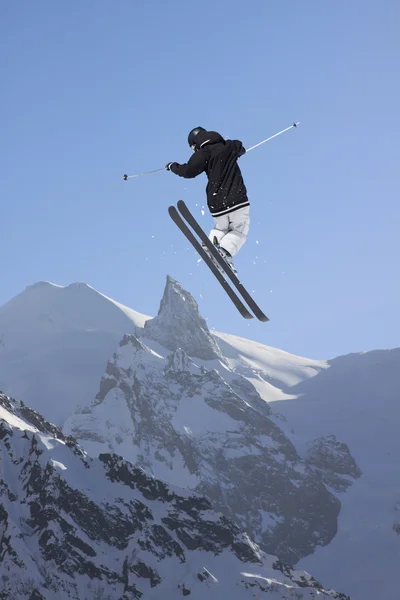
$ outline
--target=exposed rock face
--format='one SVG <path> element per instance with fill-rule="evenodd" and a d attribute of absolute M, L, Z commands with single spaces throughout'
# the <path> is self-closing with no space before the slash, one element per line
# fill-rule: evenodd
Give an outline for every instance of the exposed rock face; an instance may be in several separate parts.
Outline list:
<path fill-rule="evenodd" d="M 212 510 L 208 499 L 184 491 L 150 477 L 142 470 L 114 454 L 101 454 L 98 459 L 88 459 L 74 441 L 33 411 L 0 394 L 0 599 L 5 600 L 112 600 L 179 598 L 188 595 L 195 600 L 225 598 L 240 600 L 259 598 L 296 599 L 300 590 L 304 600 L 316 598 L 346 599 L 343 594 L 323 590 L 321 585 L 303 571 L 292 571 L 273 557 L 266 555 L 230 520 Z"/>
<path fill-rule="evenodd" d="M 160 478 L 207 496 L 215 508 L 231 518 L 268 552 L 273 552 L 289 564 L 294 564 L 299 558 L 312 552 L 317 545 L 328 543 L 336 533 L 340 501 L 326 489 L 320 474 L 303 462 L 290 441 L 269 417 L 270 409 L 247 381 L 240 377 L 232 378 L 230 384 L 216 371 L 197 366 L 184 350 L 178 349 L 164 357 L 147 347 L 144 342 L 131 335 L 123 338 L 119 351 L 109 363 L 98 395 L 82 414 L 71 417 L 63 429 L 77 438 L 93 456 L 101 452 L 116 452 Z M 331 454 L 330 473 L 335 473 Z M 317 460 L 316 450 L 312 456 Z"/>
<path fill-rule="evenodd" d="M 220 350 L 216 341 L 212 336 L 205 321 L 199 312 L 197 304 L 191 294 L 182 288 L 178 282 L 168 276 L 158 315 L 146 322 L 142 331 L 144 337 L 155 341 L 171 351 L 181 347 L 189 356 L 207 360 L 211 360 L 215 358 L 222 358 Z"/>
<path fill-rule="evenodd" d="M 323 482 L 338 491 L 344 491 L 353 483 L 353 479 L 360 477 L 362 473 L 355 460 L 351 455 L 348 447 L 345 443 L 338 441 L 334 434 L 316 439 L 309 447 L 306 459 L 308 465 L 316 471 L 320 476 Z"/>

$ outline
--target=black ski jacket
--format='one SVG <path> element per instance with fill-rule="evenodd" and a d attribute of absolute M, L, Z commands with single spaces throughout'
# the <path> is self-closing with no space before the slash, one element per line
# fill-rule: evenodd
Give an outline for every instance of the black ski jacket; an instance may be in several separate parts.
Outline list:
<path fill-rule="evenodd" d="M 175 174 L 185 178 L 194 178 L 203 172 L 207 173 L 208 181 L 206 190 L 208 207 L 213 217 L 224 215 L 249 205 L 247 192 L 237 160 L 245 151 L 241 141 L 235 140 L 224 140 L 220 134 L 216 132 L 201 131 L 196 138 L 196 151 L 186 164 L 172 163 L 169 168 Z"/>

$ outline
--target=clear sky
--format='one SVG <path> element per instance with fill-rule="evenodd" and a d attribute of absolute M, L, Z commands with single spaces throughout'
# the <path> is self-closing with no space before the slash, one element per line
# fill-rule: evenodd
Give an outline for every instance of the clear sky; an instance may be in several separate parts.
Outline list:
<path fill-rule="evenodd" d="M 209 326 L 313 358 L 328 358 L 345 353 L 400 345 L 400 192 L 400 3 L 396 0 L 377 1 L 271 0 L 134 1 L 74 0 L 67 2 L 21 0 L 0 5 L 1 94 L 0 173 L 0 306 L 35 281 L 48 280 L 63 286 L 80 280 L 142 313 L 156 314 L 168 273 L 194 295 Z M 197 124 L 241 140 L 248 147 L 296 121 L 302 122 L 298 127 L 239 159 L 251 201 L 251 228 L 248 241 L 235 260 L 243 281 L 272 320 L 267 324 L 243 320 L 167 215 L 167 207 L 182 197 L 192 208 L 206 230 L 212 225 L 205 203 L 205 174 L 191 181 L 163 172 L 124 183 L 122 175 L 163 167 L 168 161 L 186 161 L 190 155 L 186 134 Z"/>

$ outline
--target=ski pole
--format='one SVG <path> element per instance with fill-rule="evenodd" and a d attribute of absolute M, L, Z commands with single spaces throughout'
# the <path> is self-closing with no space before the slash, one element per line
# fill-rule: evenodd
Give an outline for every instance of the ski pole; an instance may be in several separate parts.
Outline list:
<path fill-rule="evenodd" d="M 291 124 L 292 125 L 277 133 L 262 141 L 246 150 L 246 154 L 247 153 L 265 143 L 269 141 L 287 131 L 292 128 L 296 128 L 299 122 Z M 166 166 L 161 168 L 137 174 L 131 175 L 123 174 L 123 178 L 125 181 L 129 179 L 152 174 L 161 171 L 166 170 Z"/>
<path fill-rule="evenodd" d="M 257 144 L 246 150 L 246 153 L 269 141 L 287 131 L 291 129 L 292 128 L 296 128 L 297 126 L 300 122 L 295 123 L 283 130 L 277 133 L 262 141 Z"/>
<path fill-rule="evenodd" d="M 157 169 L 146 172 L 141 173 L 132 175 L 123 174 L 123 178 L 125 181 L 131 178 L 134 178 L 142 176 L 147 175 L 158 172 L 164 170 L 166 170 L 166 167 L 162 167 L 162 168 Z"/>

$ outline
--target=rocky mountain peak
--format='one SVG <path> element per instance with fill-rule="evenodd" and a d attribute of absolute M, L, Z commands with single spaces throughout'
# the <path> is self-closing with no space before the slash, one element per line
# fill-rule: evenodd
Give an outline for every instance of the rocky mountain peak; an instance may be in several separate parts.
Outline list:
<path fill-rule="evenodd" d="M 211 360 L 215 358 L 221 358 L 221 352 L 216 341 L 212 336 L 204 319 L 199 313 L 198 304 L 190 293 L 183 289 L 181 285 L 171 277 L 167 276 L 166 284 L 158 315 L 154 318 L 146 322 L 142 331 L 144 337 L 154 340 L 169 350 L 175 350 L 180 347 L 190 356 L 206 360 Z"/>

